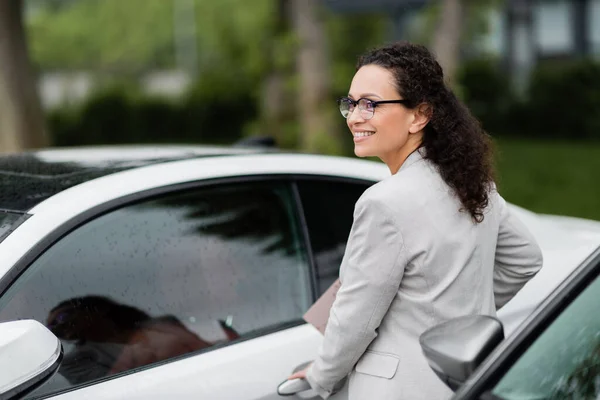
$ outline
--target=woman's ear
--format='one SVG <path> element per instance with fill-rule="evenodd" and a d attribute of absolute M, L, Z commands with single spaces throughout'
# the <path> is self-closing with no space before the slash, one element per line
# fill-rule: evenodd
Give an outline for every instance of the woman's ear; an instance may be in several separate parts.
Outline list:
<path fill-rule="evenodd" d="M 426 103 L 422 103 L 414 109 L 414 119 L 409 129 L 409 133 L 417 133 L 423 130 L 432 117 L 433 111 L 432 107 Z"/>

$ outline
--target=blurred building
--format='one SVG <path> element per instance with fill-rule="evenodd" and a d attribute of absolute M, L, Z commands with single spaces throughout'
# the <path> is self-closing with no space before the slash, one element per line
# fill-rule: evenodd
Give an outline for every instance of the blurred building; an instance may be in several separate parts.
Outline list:
<path fill-rule="evenodd" d="M 474 48 L 465 49 L 466 54 L 483 53 L 498 57 L 517 78 L 524 78 L 538 61 L 546 59 L 561 59 L 577 57 L 589 57 L 600 58 L 600 0 L 504 0 L 499 7 L 490 7 L 488 19 L 490 30 L 488 35 L 478 40 Z M 392 28 L 390 34 L 393 39 L 410 39 L 410 34 L 419 24 L 420 11 L 425 6 L 439 0 L 323 0 L 332 11 L 343 13 L 356 13 L 383 12 L 389 15 Z"/>
<path fill-rule="evenodd" d="M 89 71 L 65 71 L 43 72 L 38 78 L 38 90 L 40 94 L 42 105 L 45 109 L 51 109 L 67 105 L 77 104 L 88 98 L 90 94 L 102 86 L 107 77 L 100 76 L 97 72 Z M 171 70 L 160 70 L 150 71 L 138 77 L 137 82 L 142 93 L 146 94 L 175 99 L 183 95 L 193 79 L 187 71 L 173 69 Z"/>

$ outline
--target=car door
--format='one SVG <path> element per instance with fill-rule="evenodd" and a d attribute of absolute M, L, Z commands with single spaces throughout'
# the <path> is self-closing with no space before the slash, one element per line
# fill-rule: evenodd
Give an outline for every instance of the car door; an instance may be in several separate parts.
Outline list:
<path fill-rule="evenodd" d="M 269 179 L 222 183 L 176 191 L 118 206 L 71 231 L 35 259 L 0 299 L 0 321 L 30 318 L 43 322 L 61 339 L 65 352 L 60 371 L 46 384 L 30 394 L 28 398 L 160 399 L 169 398 L 242 399 L 277 399 L 276 388 L 293 370 L 314 358 L 321 339 L 319 333 L 300 319 L 314 299 L 309 254 L 292 184 L 282 180 Z"/>
<path fill-rule="evenodd" d="M 458 391 L 453 399 L 511 400 L 532 399 L 600 399 L 600 302 L 600 248 L 579 269 L 578 273 L 562 284 L 563 288 L 546 300 L 544 306 L 537 310 L 532 320 L 493 354 L 490 361 L 485 365 Z"/>

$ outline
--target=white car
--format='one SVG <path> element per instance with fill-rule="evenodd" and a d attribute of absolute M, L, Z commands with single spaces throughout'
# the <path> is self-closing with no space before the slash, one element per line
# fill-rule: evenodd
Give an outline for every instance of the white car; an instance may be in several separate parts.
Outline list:
<path fill-rule="evenodd" d="M 122 146 L 47 150 L 0 157 L 0 323 L 0 352 L 0 369 L 11 365 L 12 375 L 0 370 L 0 393 L 59 399 L 152 399 L 181 398 L 266 400 L 279 398 L 277 387 L 286 377 L 315 358 L 321 339 L 319 332 L 301 319 L 306 309 L 335 281 L 352 221 L 354 203 L 368 186 L 390 175 L 385 164 L 359 159 L 280 152 L 262 148 L 170 146 L 158 147 Z M 511 206 L 540 242 L 546 265 L 499 314 L 506 331 L 510 331 L 600 244 L 600 222 L 542 215 Z M 48 381 L 31 390 L 32 364 L 13 362 L 18 339 L 12 346 L 2 332 L 29 332 L 19 344 L 24 347 L 48 342 L 41 365 L 61 365 Z M 37 320 L 62 341 L 62 359 L 41 325 L 14 325 L 16 320 Z M 347 397 L 344 389 L 331 398 L 341 400 Z M 314 395 L 309 392 L 296 395 L 306 399 Z"/>

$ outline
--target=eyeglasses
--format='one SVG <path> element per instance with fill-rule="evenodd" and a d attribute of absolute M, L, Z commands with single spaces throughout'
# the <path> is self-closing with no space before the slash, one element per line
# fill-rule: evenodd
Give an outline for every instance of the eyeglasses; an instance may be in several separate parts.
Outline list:
<path fill-rule="evenodd" d="M 348 97 L 340 97 L 338 101 L 339 108 L 341 113 L 344 118 L 348 118 L 349 116 L 354 110 L 357 105 L 360 112 L 361 117 L 366 120 L 370 119 L 374 116 L 375 108 L 382 104 L 396 103 L 401 104 L 405 104 L 409 101 L 405 99 L 391 100 L 387 100 L 375 101 L 365 98 L 361 98 L 357 100 L 354 100 Z"/>

